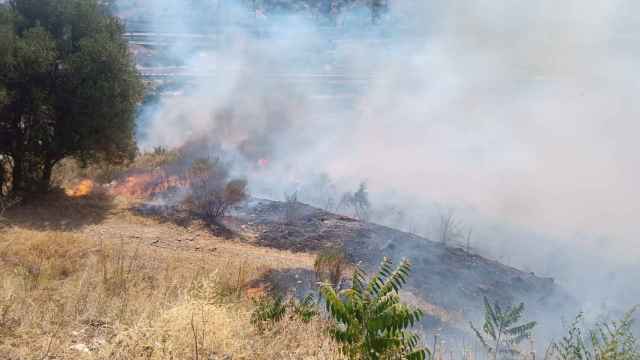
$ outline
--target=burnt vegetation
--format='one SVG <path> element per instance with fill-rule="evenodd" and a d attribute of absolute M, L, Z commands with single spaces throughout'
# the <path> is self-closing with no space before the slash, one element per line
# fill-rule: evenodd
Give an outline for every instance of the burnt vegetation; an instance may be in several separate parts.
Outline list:
<path fill-rule="evenodd" d="M 318 281 L 323 283 L 330 284 L 335 288 L 339 289 L 343 274 L 348 265 L 348 260 L 344 249 L 337 247 L 331 247 L 321 251 L 316 257 L 314 264 L 314 270 Z"/>
<path fill-rule="evenodd" d="M 366 182 L 361 182 L 355 192 L 345 192 L 342 196 L 337 209 L 344 209 L 351 212 L 356 219 L 363 221 L 369 221 L 371 210 L 371 204 L 369 200 L 369 195 Z"/>
<path fill-rule="evenodd" d="M 216 221 L 225 215 L 228 209 L 232 206 L 239 203 L 247 198 L 247 181 L 243 179 L 230 179 L 227 168 L 217 159 L 212 161 L 208 159 L 197 159 L 193 161 L 191 168 L 187 173 L 190 194 L 185 202 L 192 210 L 203 215 L 210 220 Z"/>

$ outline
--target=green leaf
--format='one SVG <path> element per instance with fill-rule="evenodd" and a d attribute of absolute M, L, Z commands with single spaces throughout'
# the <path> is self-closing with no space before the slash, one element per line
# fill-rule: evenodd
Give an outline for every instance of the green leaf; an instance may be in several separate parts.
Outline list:
<path fill-rule="evenodd" d="M 352 359 L 425 359 L 428 349 L 417 349 L 420 342 L 419 336 L 406 330 L 415 325 L 423 318 L 423 311 L 411 308 L 400 301 L 399 290 L 406 283 L 410 270 L 410 263 L 404 259 L 394 270 L 390 259 L 384 257 L 377 272 L 367 281 L 365 274 L 359 267 L 355 269 L 351 288 L 343 290 L 338 294 L 326 283 L 320 287 L 329 314 L 335 324 L 331 329 L 330 334 L 341 346 L 341 353 Z"/>

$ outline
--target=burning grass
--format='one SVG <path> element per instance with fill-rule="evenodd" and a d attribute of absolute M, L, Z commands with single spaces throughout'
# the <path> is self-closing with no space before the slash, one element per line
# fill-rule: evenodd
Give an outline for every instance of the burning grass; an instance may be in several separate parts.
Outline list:
<path fill-rule="evenodd" d="M 123 180 L 117 183 L 110 189 L 110 193 L 117 196 L 122 196 L 135 199 L 147 199 L 157 194 L 166 192 L 176 188 L 185 188 L 189 187 L 189 180 L 183 177 L 172 175 L 168 175 L 164 170 L 155 170 L 155 171 L 129 175 Z"/>
<path fill-rule="evenodd" d="M 89 179 L 84 179 L 70 189 L 66 189 L 65 192 L 68 196 L 73 197 L 81 197 L 89 195 L 93 190 L 94 186 L 94 182 Z"/>
<path fill-rule="evenodd" d="M 309 325 L 288 318 L 265 333 L 259 333 L 250 324 L 251 303 L 245 295 L 253 293 L 247 286 L 263 275 L 265 267 L 186 252 L 178 252 L 141 246 L 121 241 L 94 242 L 70 232 L 36 231 L 12 229 L 0 235 L 0 354 L 3 359 L 135 359 L 189 359 L 226 358 L 251 359 L 336 358 L 331 341 L 325 335 L 323 321 L 315 320 Z"/>

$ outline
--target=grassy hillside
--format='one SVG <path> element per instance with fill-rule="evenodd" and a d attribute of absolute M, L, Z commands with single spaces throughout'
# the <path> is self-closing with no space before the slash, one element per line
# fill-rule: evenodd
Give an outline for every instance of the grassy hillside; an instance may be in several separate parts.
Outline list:
<path fill-rule="evenodd" d="M 96 241 L 73 232 L 32 230 L 13 228 L 0 234 L 0 355 L 2 359 L 270 359 L 336 358 L 333 345 L 323 330 L 325 323 L 317 319 L 306 325 L 288 318 L 263 332 L 258 332 L 250 323 L 252 304 L 248 297 L 260 290 L 247 291 L 250 283 L 260 277 L 266 267 L 215 256 L 203 257 L 197 253 L 149 247 L 117 239 Z"/>

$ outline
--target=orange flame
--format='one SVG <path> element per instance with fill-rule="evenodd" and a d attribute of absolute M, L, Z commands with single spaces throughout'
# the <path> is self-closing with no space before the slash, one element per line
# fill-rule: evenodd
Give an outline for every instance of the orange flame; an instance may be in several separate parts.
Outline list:
<path fill-rule="evenodd" d="M 139 174 L 129 176 L 123 181 L 115 185 L 111 190 L 111 194 L 139 199 L 143 198 L 147 198 L 175 187 L 184 187 L 188 186 L 188 180 L 182 177 L 174 176 L 167 176 L 163 171 Z"/>
<path fill-rule="evenodd" d="M 64 192 L 69 196 L 74 197 L 81 197 L 89 195 L 92 191 L 94 187 L 94 183 L 92 180 L 86 179 L 84 180 L 83 180 L 77 185 L 71 189 L 68 189 Z"/>

